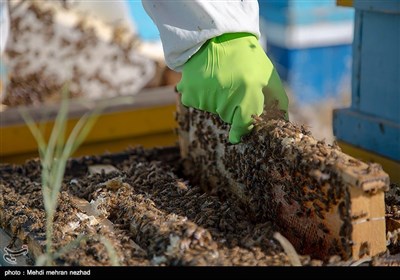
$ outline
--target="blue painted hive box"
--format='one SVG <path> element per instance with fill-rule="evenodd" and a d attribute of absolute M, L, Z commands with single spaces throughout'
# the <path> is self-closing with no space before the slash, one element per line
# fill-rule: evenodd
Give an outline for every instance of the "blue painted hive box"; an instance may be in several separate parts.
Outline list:
<path fill-rule="evenodd" d="M 335 0 L 306 1 L 290 0 L 259 1 L 261 21 L 261 31 L 266 41 L 265 45 L 267 52 L 277 69 L 281 77 L 288 85 L 299 103 L 311 103 L 320 101 L 327 97 L 334 97 L 344 92 L 350 92 L 351 84 L 351 67 L 354 11 L 350 8 L 337 7 Z"/>
<path fill-rule="evenodd" d="M 367 150 L 400 163 L 400 28 L 400 0 L 392 1 L 355 1 L 354 6 L 356 10 L 355 26 L 353 76 L 352 85 L 352 103 L 350 108 L 334 111 L 334 133 L 338 139 L 359 148 Z"/>

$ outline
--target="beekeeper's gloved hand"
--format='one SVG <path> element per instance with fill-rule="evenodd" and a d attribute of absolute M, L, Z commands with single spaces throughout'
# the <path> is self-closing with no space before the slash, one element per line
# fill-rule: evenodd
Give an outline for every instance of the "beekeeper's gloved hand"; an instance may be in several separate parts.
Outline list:
<path fill-rule="evenodd" d="M 184 64 L 182 72 L 182 78 L 176 88 L 182 95 L 182 103 L 186 106 L 218 114 L 224 122 L 231 124 L 229 135 L 229 141 L 233 144 L 239 143 L 242 136 L 250 132 L 252 128 L 252 115 L 262 115 L 264 104 L 264 91 L 266 104 L 271 104 L 275 99 L 279 102 L 278 107 L 286 112 L 287 119 L 288 99 L 276 70 L 260 45 L 256 36 L 248 33 L 229 33 L 211 39 L 204 44 L 199 51 Z"/>

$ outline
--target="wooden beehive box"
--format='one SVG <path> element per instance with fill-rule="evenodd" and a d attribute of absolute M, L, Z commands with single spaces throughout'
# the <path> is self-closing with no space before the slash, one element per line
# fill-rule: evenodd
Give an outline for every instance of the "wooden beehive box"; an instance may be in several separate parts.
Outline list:
<path fill-rule="evenodd" d="M 227 142 L 227 138 L 229 126 L 222 123 L 220 119 L 211 114 L 192 109 L 188 109 L 181 105 L 178 117 L 181 152 L 186 174 L 192 177 L 211 193 L 237 197 L 254 221 L 271 220 L 277 224 L 281 231 L 293 244 L 300 253 L 323 259 L 333 255 L 339 255 L 346 259 L 355 259 L 380 254 L 386 250 L 385 212 L 384 191 L 389 188 L 389 178 L 379 165 L 364 163 L 341 152 L 339 147 L 328 145 L 321 141 L 315 140 L 307 129 L 282 120 L 256 120 L 254 131 L 237 145 L 232 145 Z"/>

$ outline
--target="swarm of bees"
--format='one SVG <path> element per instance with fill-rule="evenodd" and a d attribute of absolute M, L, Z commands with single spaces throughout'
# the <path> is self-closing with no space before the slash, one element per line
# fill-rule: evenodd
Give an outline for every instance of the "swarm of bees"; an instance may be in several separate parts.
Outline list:
<path fill-rule="evenodd" d="M 164 151 L 155 149 L 147 151 L 139 148 L 128 152 L 123 156 L 86 157 L 69 161 L 55 219 L 53 242 L 55 249 L 63 247 L 81 236 L 85 238 L 55 261 L 63 265 L 111 265 L 110 255 L 102 241 L 103 236 L 111 242 L 120 265 L 187 265 L 191 266 L 210 265 L 290 265 L 289 259 L 277 241 L 272 238 L 275 229 L 271 223 L 253 223 L 248 220 L 244 210 L 233 200 L 221 201 L 218 197 L 207 194 L 199 187 L 191 184 L 179 176 L 180 165 L 178 149 Z M 3 195 L 0 201 L 0 213 L 1 227 L 19 238 L 25 236 L 23 241 L 34 240 L 29 246 L 37 245 L 36 253 L 29 252 L 34 259 L 45 249 L 45 213 L 41 195 L 40 174 L 40 161 L 32 160 L 20 166 L 3 166 L 0 178 L 0 190 Z M 97 209 L 95 217 L 74 206 L 72 197 L 78 197 L 85 200 Z M 118 171 L 89 174 L 88 167 L 93 164 L 113 164 Z M 107 219 L 112 223 L 113 228 L 103 226 L 101 219 Z M 311 260 L 307 257 L 301 257 L 303 264 L 310 264 Z"/>
<path fill-rule="evenodd" d="M 338 255 L 346 259 L 351 257 L 353 242 L 352 237 L 353 221 L 362 218 L 350 213 L 351 197 L 349 185 L 355 185 L 366 193 L 374 194 L 378 191 L 386 190 L 388 183 L 388 176 L 382 172 L 382 168 L 375 164 L 363 164 L 359 161 L 345 156 L 336 145 L 329 145 L 322 141 L 315 140 L 307 128 L 284 121 L 279 113 L 266 111 L 259 117 L 254 117 L 254 130 L 248 135 L 242 138 L 242 143 L 237 145 L 227 144 L 228 126 L 215 115 L 190 108 L 183 108 L 177 117 L 180 137 L 184 139 L 182 147 L 188 150 L 183 157 L 185 175 L 191 178 L 203 188 L 206 192 L 230 199 L 236 199 L 247 212 L 250 220 L 257 222 L 274 221 L 278 227 L 285 230 L 285 235 L 302 254 L 310 254 L 314 257 L 325 259 L 329 256 Z M 376 179 L 376 187 L 371 189 L 360 181 L 346 181 L 352 173 L 369 176 L 367 181 Z M 383 176 L 374 178 L 373 174 L 383 174 Z M 348 172 L 349 176 L 343 176 L 343 172 Z M 339 229 L 331 225 L 340 225 Z"/>
<path fill-rule="evenodd" d="M 400 252 L 400 186 L 392 184 L 389 190 L 385 195 L 386 205 L 386 217 L 388 221 L 387 236 L 387 241 L 389 248 L 392 252 Z"/>
<path fill-rule="evenodd" d="M 311 244 L 305 240 L 300 244 L 292 244 L 314 253 L 316 248 L 327 248 L 330 258 L 323 262 L 305 254 L 299 257 L 302 265 L 347 264 L 340 259 L 348 253 L 351 242 L 352 221 L 365 218 L 365 212 L 353 213 L 349 211 L 350 195 L 341 178 L 328 167 L 334 165 L 339 155 L 323 143 L 317 141 L 311 147 L 303 146 L 305 157 L 299 157 L 293 149 L 292 141 L 302 142 L 310 133 L 303 127 L 297 128 L 293 134 L 291 124 L 276 119 L 269 127 L 262 119 L 256 125 L 259 129 L 280 137 L 281 142 L 270 141 L 275 138 L 258 139 L 259 134 L 249 134 L 246 141 L 262 143 L 264 149 L 256 150 L 223 142 L 228 127 L 210 114 L 195 112 L 184 120 L 195 123 L 201 120 L 197 132 L 191 129 L 186 132 L 197 137 L 188 145 L 192 151 L 187 158 L 180 158 L 179 147 L 145 150 L 141 148 L 132 149 L 120 154 L 111 154 L 100 156 L 89 156 L 69 160 L 61 193 L 59 197 L 54 229 L 54 249 L 63 247 L 80 236 L 86 236 L 78 245 L 58 258 L 55 263 L 66 265 L 110 265 L 112 261 L 110 254 L 103 242 L 104 236 L 112 245 L 120 265 L 291 265 L 290 259 L 278 241 L 273 238 L 275 232 L 280 230 L 284 222 L 289 224 L 282 234 L 302 240 L 307 235 L 317 236 Z M 34 241 L 38 248 L 37 252 L 45 249 L 45 215 L 41 192 L 40 165 L 39 160 L 31 160 L 22 165 L 2 165 L 0 172 L 0 226 L 16 237 Z M 332 239 L 332 229 L 325 221 L 327 213 L 338 213 L 337 218 L 341 226 Z M 95 214 L 86 213 L 72 203 L 74 196 L 82 199 L 95 208 Z M 89 166 L 104 165 L 113 165 L 112 172 L 91 172 Z M 280 221 L 282 208 L 292 212 L 293 220 Z M 359 254 L 368 255 L 370 243 L 363 243 Z M 390 213 L 397 213 L 396 203 L 390 204 Z M 292 156 L 296 166 L 290 165 L 286 157 Z M 210 124 L 217 125 L 220 131 L 209 130 Z M 105 227 L 101 220 L 107 220 L 113 227 Z M 393 234 L 387 238 L 393 242 L 398 240 Z M 228 147 L 223 155 L 221 147 Z M 352 166 L 356 166 L 358 162 L 348 162 Z"/>
<path fill-rule="evenodd" d="M 256 213 L 255 209 L 263 209 L 262 201 L 266 200 L 264 191 L 254 188 L 250 190 L 244 188 L 236 190 L 241 196 L 232 195 L 221 179 L 221 174 L 212 174 L 219 188 L 210 187 L 204 188 L 189 177 L 182 178 L 182 166 L 184 162 L 179 156 L 179 148 L 171 148 L 145 150 L 141 148 L 132 149 L 124 153 L 71 159 L 68 163 L 64 183 L 58 201 L 53 238 L 55 249 L 60 248 L 75 240 L 80 236 L 85 237 L 78 245 L 58 258 L 55 263 L 65 265 L 111 265 L 111 258 L 102 240 L 107 237 L 114 249 L 120 265 L 186 265 L 190 266 L 211 265 L 260 265 L 264 266 L 279 265 L 291 265 L 290 259 L 273 235 L 278 229 L 274 220 L 263 213 Z M 22 165 L 5 165 L 1 167 L 0 184 L 0 216 L 1 227 L 17 237 L 35 241 L 29 243 L 32 250 L 32 244 L 37 244 L 38 249 L 45 250 L 45 214 L 42 199 L 40 176 L 40 161 L 32 160 Z M 301 217 L 317 216 L 316 211 L 324 215 L 327 208 L 314 197 L 318 197 L 318 191 L 308 193 L 312 207 L 300 208 Z M 71 201 L 77 196 L 96 208 L 96 217 L 84 212 Z M 89 165 L 112 164 L 116 169 L 111 172 L 89 173 Z M 300 255 L 302 265 L 324 265 L 322 261 L 314 259 L 309 256 Z M 326 261 L 327 265 L 341 264 L 340 251 L 331 251 L 333 257 Z M 255 178 L 248 176 L 241 178 L 244 185 L 252 182 L 255 186 L 267 178 Z M 312 229 L 318 232 L 328 234 L 330 229 L 323 222 Z M 347 206 L 345 200 L 335 197 L 340 188 L 331 195 L 337 199 L 345 219 L 347 214 L 342 208 Z M 281 198 L 289 205 L 296 202 L 296 192 L 290 197 Z M 330 180 L 325 174 L 313 174 L 318 177 L 314 183 Z M 261 198 L 251 200 L 251 207 L 246 200 L 250 192 L 256 194 Z M 106 227 L 101 221 L 105 219 L 111 223 L 113 227 Z M 347 228 L 343 227 L 342 235 L 347 235 Z M 277 170 L 274 176 L 285 176 Z M 341 248 L 340 240 L 335 247 Z"/>

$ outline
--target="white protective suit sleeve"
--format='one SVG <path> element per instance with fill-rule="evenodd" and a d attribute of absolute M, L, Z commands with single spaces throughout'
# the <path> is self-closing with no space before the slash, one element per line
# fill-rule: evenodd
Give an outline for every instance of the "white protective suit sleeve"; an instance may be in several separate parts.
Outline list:
<path fill-rule="evenodd" d="M 257 0 L 231 0 L 227 1 L 215 0 L 142 0 L 143 7 L 157 26 L 160 34 L 167 66 L 176 71 L 181 71 L 184 63 L 194 54 L 195 54 L 207 40 L 226 33 L 247 32 L 254 34 L 258 39 L 260 35 L 259 26 L 259 8 Z"/>

